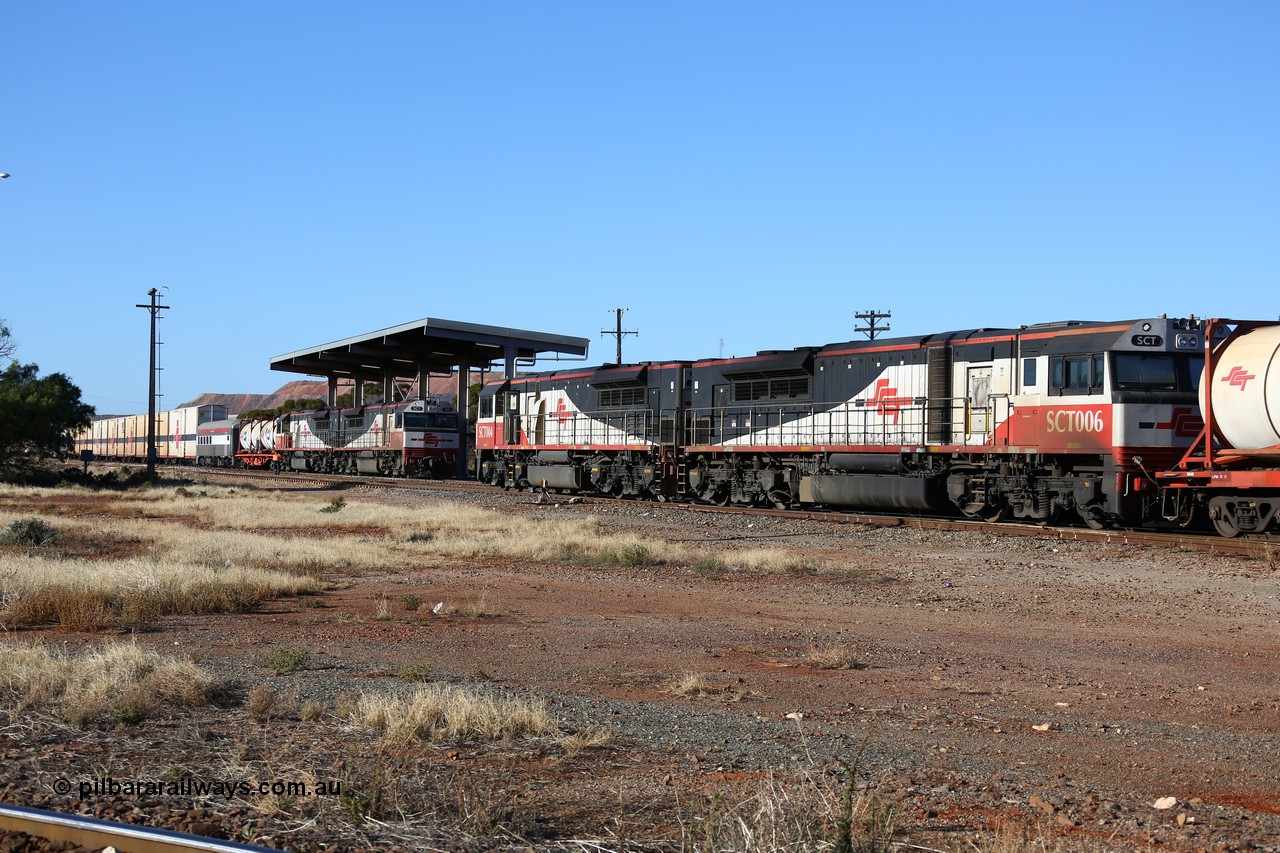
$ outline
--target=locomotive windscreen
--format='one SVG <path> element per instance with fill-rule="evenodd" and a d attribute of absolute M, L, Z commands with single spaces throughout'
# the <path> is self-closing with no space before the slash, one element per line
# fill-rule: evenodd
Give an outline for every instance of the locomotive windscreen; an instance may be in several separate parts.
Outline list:
<path fill-rule="evenodd" d="M 457 415 L 453 413 L 404 413 L 404 429 L 457 429 Z"/>

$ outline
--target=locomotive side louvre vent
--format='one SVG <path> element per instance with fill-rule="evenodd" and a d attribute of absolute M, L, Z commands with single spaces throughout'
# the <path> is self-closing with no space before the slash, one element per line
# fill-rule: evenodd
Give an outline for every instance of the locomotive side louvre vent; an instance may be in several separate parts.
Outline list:
<path fill-rule="evenodd" d="M 603 387 L 598 391 L 600 408 L 613 408 L 644 405 L 646 396 L 646 388 L 642 386 Z"/>
<path fill-rule="evenodd" d="M 952 372 L 952 347 L 944 345 L 928 348 L 926 355 L 927 359 L 928 403 L 926 410 L 926 432 L 928 444 L 945 444 L 951 441 L 951 414 L 950 407 Z"/>
<path fill-rule="evenodd" d="M 809 397 L 811 392 L 811 381 L 807 373 L 793 375 L 777 375 L 769 377 L 749 378 L 742 376 L 732 377 L 733 402 L 748 402 L 775 399 L 793 399 Z"/>

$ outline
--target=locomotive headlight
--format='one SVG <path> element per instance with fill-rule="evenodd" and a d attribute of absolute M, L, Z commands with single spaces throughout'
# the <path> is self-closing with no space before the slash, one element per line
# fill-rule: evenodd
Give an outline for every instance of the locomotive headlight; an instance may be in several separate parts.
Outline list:
<path fill-rule="evenodd" d="M 1199 345 L 1198 335 L 1182 333 L 1175 336 L 1175 347 L 1178 349 L 1196 349 Z"/>

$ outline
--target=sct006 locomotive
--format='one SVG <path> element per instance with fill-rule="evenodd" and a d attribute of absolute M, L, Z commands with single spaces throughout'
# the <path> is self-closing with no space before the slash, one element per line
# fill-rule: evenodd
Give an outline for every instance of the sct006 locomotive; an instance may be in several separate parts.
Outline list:
<path fill-rule="evenodd" d="M 556 371 L 491 382 L 481 392 L 477 428 L 478 476 L 491 484 L 748 505 L 852 507 L 961 514 L 990 521 L 1005 517 L 1043 522 L 1076 515 L 1095 529 L 1111 525 L 1189 524 L 1210 500 L 1204 489 L 1169 489 L 1153 475 L 1177 465 L 1204 430 L 1199 398 L 1208 337 L 1225 338 L 1228 326 L 1163 317 L 1135 321 L 1054 323 L 1010 329 L 985 329 L 764 352 L 751 357 L 651 363 Z M 1257 413 L 1244 407 L 1238 417 L 1256 421 Z M 1241 529 L 1234 520 L 1223 533 Z"/>
<path fill-rule="evenodd" d="M 434 400 L 417 400 L 392 404 L 293 412 L 272 420 L 242 421 L 228 418 L 225 406 L 215 405 L 188 407 L 157 413 L 156 445 L 158 461 L 221 467 L 265 467 L 277 459 L 285 468 L 297 471 L 427 477 L 452 477 L 461 445 L 458 416 L 452 405 Z M 92 450 L 97 458 L 124 461 L 145 460 L 147 436 L 146 414 L 96 420 L 76 441 L 76 450 Z"/>

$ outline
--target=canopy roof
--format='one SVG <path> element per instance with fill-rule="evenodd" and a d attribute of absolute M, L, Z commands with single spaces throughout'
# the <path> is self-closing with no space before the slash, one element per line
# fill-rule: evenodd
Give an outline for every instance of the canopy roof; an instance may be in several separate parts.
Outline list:
<path fill-rule="evenodd" d="M 427 318 L 393 327 L 272 357 L 271 370 L 322 376 L 388 374 L 399 376 L 416 375 L 420 370 L 447 371 L 462 365 L 474 368 L 492 366 L 495 362 L 505 364 L 508 370 L 516 358 L 533 358 L 545 352 L 585 357 L 588 349 L 588 339 L 515 329 L 431 318 Z"/>

